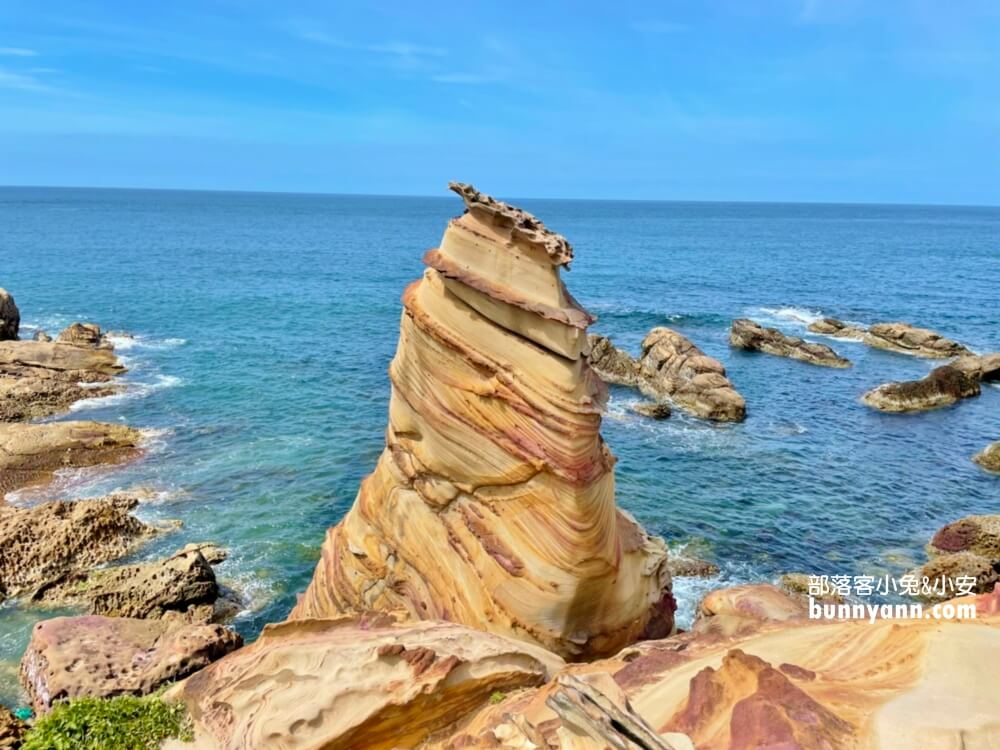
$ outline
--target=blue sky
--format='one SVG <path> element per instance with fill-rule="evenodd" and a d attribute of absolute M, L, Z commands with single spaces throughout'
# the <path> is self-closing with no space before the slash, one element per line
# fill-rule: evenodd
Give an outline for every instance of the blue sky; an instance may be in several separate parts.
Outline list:
<path fill-rule="evenodd" d="M 448 179 L 472 181 L 486 190 L 507 196 L 1000 204 L 1000 2 L 797 0 L 709 2 L 351 2 L 249 2 L 242 0 L 143 2 L 3 0 L 0 4 L 0 184 L 116 186 L 441 195 Z"/>

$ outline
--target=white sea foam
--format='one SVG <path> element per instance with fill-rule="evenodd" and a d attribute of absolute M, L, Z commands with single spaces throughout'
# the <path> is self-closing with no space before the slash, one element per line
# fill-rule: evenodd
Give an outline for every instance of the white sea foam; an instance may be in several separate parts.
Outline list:
<path fill-rule="evenodd" d="M 128 401 L 144 398 L 158 391 L 182 385 L 184 381 L 177 376 L 157 374 L 151 382 L 130 382 L 124 383 L 125 389 L 118 393 L 79 400 L 70 406 L 70 411 L 74 412 L 119 405 Z M 96 388 L 107 384 L 95 384 Z"/>
<path fill-rule="evenodd" d="M 188 340 L 181 338 L 171 338 L 159 339 L 151 338 L 140 335 L 129 335 L 111 331 L 106 337 L 113 345 L 116 351 L 128 351 L 136 349 L 150 349 L 154 350 L 172 348 L 185 345 Z"/>
<path fill-rule="evenodd" d="M 805 327 L 825 317 L 821 311 L 791 306 L 786 307 L 762 307 L 750 308 L 747 312 L 748 316 L 761 323 L 769 323 L 773 325 L 791 325 Z"/>
<path fill-rule="evenodd" d="M 763 578 L 747 564 L 724 564 L 717 575 L 698 577 L 674 577 L 672 583 L 673 594 L 677 603 L 675 617 L 678 628 L 689 629 L 694 619 L 700 601 L 713 590 L 755 582 L 763 582 Z M 672 548 L 670 554 L 675 554 Z"/>

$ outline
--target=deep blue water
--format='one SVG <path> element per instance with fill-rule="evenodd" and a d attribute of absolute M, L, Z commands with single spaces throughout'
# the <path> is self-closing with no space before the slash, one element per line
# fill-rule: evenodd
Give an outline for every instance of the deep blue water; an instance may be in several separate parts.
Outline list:
<path fill-rule="evenodd" d="M 570 238 L 578 257 L 566 280 L 575 297 L 600 317 L 594 328 L 634 351 L 650 326 L 671 325 L 724 362 L 750 413 L 743 425 L 713 425 L 679 415 L 654 423 L 627 412 L 635 393 L 614 388 L 603 435 L 618 457 L 618 502 L 674 545 L 689 544 L 724 568 L 718 580 L 676 583 L 686 614 L 704 588 L 800 570 L 819 573 L 900 573 L 922 558 L 921 547 L 940 524 L 972 512 L 1000 512 L 1000 479 L 976 468 L 969 456 L 1000 436 L 1000 388 L 954 407 L 922 415 L 891 416 L 875 413 L 857 401 L 865 390 L 886 380 L 920 378 L 936 363 L 869 349 L 860 343 L 824 340 L 856 363 L 851 370 L 833 370 L 727 348 L 727 329 L 733 317 L 747 316 L 798 335 L 821 313 L 863 323 L 902 319 L 939 330 L 978 351 L 1000 350 L 1000 208 L 973 208 L 522 200 L 523 205 Z M 88 320 L 138 336 L 119 350 L 131 367 L 129 396 L 86 403 L 69 417 L 123 421 L 152 431 L 152 451 L 130 468 L 69 474 L 42 495 L 76 497 L 139 484 L 157 489 L 159 499 L 140 509 L 147 519 L 182 518 L 185 528 L 142 549 L 140 557 L 161 555 L 191 540 L 212 540 L 232 550 L 220 575 L 249 598 L 236 626 L 248 636 L 285 615 L 308 580 L 326 528 L 340 518 L 382 448 L 389 389 L 386 369 L 396 345 L 402 289 L 421 272 L 420 256 L 440 239 L 447 219 L 461 211 L 459 199 L 100 190 L 0 188 L 0 284 L 16 295 L 27 336 L 36 325 L 54 333 L 73 320 Z M 0 607 L 0 699 L 15 700 L 14 669 L 33 621 L 46 613 Z"/>

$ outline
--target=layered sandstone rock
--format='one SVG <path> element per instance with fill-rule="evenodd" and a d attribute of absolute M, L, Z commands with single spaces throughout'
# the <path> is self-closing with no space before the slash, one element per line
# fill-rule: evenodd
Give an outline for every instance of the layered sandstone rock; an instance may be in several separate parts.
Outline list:
<path fill-rule="evenodd" d="M 944 359 L 971 353 L 966 347 L 929 329 L 919 328 L 903 322 L 873 324 L 864 335 L 863 342 L 873 347 L 919 357 Z"/>
<path fill-rule="evenodd" d="M 816 365 L 839 368 L 851 367 L 850 361 L 841 357 L 831 348 L 825 345 L 807 341 L 801 338 L 786 335 L 774 328 L 764 327 L 749 319 L 738 319 L 733 322 L 730 334 L 730 346 L 752 351 L 759 351 L 778 356 L 786 357 Z"/>
<path fill-rule="evenodd" d="M 28 508 L 0 505 L 0 599 L 34 593 L 47 585 L 70 578 L 93 567 L 121 557 L 151 536 L 156 531 L 130 514 L 140 500 L 139 494 L 132 492 L 91 499 L 50 502 Z"/>
<path fill-rule="evenodd" d="M 972 460 L 987 470 L 995 472 L 1000 472 L 1000 440 L 991 444 L 978 453 L 973 456 Z"/>
<path fill-rule="evenodd" d="M 943 365 L 935 369 L 924 378 L 914 381 L 892 382 L 881 385 L 865 393 L 862 397 L 862 401 L 873 408 L 888 412 L 911 412 L 924 411 L 951 405 L 962 399 L 980 395 L 981 390 L 979 378 L 951 365 Z"/>
<path fill-rule="evenodd" d="M 215 605 L 221 591 L 208 557 L 219 563 L 226 555 L 213 545 L 189 545 L 164 559 L 92 570 L 77 570 L 51 582 L 36 591 L 33 601 L 52 604 L 86 606 L 92 614 L 145 619 L 175 617 L 187 622 L 211 622 L 215 614 Z"/>
<path fill-rule="evenodd" d="M 54 472 L 60 469 L 92 466 L 100 464 L 119 463 L 135 457 L 139 454 L 142 437 L 140 431 L 124 425 L 81 421 L 69 421 L 38 424 L 0 424 L 0 502 L 5 493 L 21 488 L 50 482 Z"/>
<path fill-rule="evenodd" d="M 448 620 L 535 642 L 569 658 L 607 654 L 642 636 L 663 637 L 672 629 L 673 611 L 666 547 L 615 506 L 613 461 L 598 432 L 607 390 L 586 363 L 586 327 L 592 318 L 566 292 L 558 272 L 573 259 L 570 244 L 532 216 L 461 185 L 452 186 L 466 201 L 467 213 L 449 223 L 440 247 L 424 256 L 430 268 L 405 291 L 398 349 L 390 368 L 392 388 L 385 450 L 345 518 L 328 532 L 312 582 L 290 616 L 293 620 L 376 610 L 401 612 L 412 618 Z"/>
<path fill-rule="evenodd" d="M 643 340 L 641 347 L 639 390 L 644 394 L 658 400 L 666 399 L 696 416 L 717 421 L 742 421 L 746 415 L 746 403 L 727 378 L 724 366 L 717 360 L 706 355 L 682 334 L 665 327 L 652 328 Z"/>
<path fill-rule="evenodd" d="M 89 616 L 59 617 L 37 623 L 21 663 L 21 682 L 36 712 L 45 713 L 55 701 L 83 697 L 110 697 L 118 695 L 146 695 L 165 684 L 188 676 L 242 645 L 241 636 L 218 625 L 191 625 L 162 620 L 146 620 Z"/>
<path fill-rule="evenodd" d="M 16 750 L 20 747 L 28 729 L 27 724 L 19 719 L 3 705 L 0 705 L 0 750 Z"/>
<path fill-rule="evenodd" d="M 529 644 L 443 622 L 419 622 L 400 625 L 384 615 L 358 619 L 301 620 L 266 627 L 257 641 L 208 667 L 171 692 L 169 696 L 184 701 L 194 722 L 195 742 L 167 744 L 168 748 L 199 750 L 229 750 L 237 748 L 261 748 L 347 750 L 353 748 L 372 750 L 412 747 L 487 702 L 494 695 L 542 684 L 562 663 L 557 657 Z"/>
<path fill-rule="evenodd" d="M 4 289 L 0 287 L 0 341 L 17 340 L 19 331 L 20 319 L 20 312 L 12 296 Z"/>
<path fill-rule="evenodd" d="M 810 324 L 807 329 L 813 333 L 835 337 L 856 340 L 862 340 L 866 329 L 834 318 L 823 318 Z"/>
<path fill-rule="evenodd" d="M 588 338 L 590 346 L 588 361 L 591 367 L 605 383 L 635 387 L 639 385 L 641 370 L 640 363 L 625 351 L 615 346 L 608 337 L 592 333 Z"/>

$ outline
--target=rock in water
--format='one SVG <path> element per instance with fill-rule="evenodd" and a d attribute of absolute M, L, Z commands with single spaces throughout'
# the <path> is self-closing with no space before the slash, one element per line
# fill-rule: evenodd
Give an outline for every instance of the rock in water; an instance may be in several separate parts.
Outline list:
<path fill-rule="evenodd" d="M 862 401 L 873 408 L 888 412 L 913 412 L 924 411 L 953 404 L 964 398 L 978 396 L 981 391 L 979 379 L 951 365 L 944 365 L 935 369 L 924 378 L 916 381 L 892 382 L 881 385 L 869 391 L 862 396 Z"/>
<path fill-rule="evenodd" d="M 585 329 L 591 318 L 565 290 L 558 271 L 573 259 L 570 244 L 531 215 L 485 196 L 466 185 L 451 185 L 466 201 L 467 213 L 449 223 L 440 248 L 427 252 L 428 271 L 406 289 L 398 348 L 390 369 L 392 388 L 386 446 L 373 473 L 364 480 L 352 509 L 327 535 L 313 579 L 290 616 L 296 619 L 372 611 L 402 611 L 412 618 L 448 620 L 539 643 L 558 654 L 576 658 L 611 653 L 642 636 L 659 637 L 672 631 L 674 607 L 665 545 L 615 506 L 613 459 L 599 433 L 607 389 L 587 364 Z"/>
<path fill-rule="evenodd" d="M 166 746 L 180 750 L 221 750 L 225 748 L 263 748 L 345 750 L 386 750 L 415 747 L 431 733 L 444 728 L 498 694 L 542 684 L 562 661 L 536 646 L 444 622 L 424 622 L 396 625 L 390 617 L 375 615 L 362 619 L 303 620 L 267 626 L 257 641 L 213 664 L 167 695 L 184 701 L 195 723 L 194 745 L 177 742 Z"/>
<path fill-rule="evenodd" d="M 919 328 L 903 322 L 872 324 L 862 340 L 870 346 L 891 351 L 920 357 L 943 359 L 971 353 L 966 347 L 929 329 Z"/>
<path fill-rule="evenodd" d="M 616 347 L 608 337 L 591 333 L 588 337 L 590 348 L 588 360 L 591 367 L 599 376 L 606 383 L 638 387 L 641 368 L 639 362 L 626 352 Z"/>
<path fill-rule="evenodd" d="M 816 365 L 839 368 L 851 367 L 850 361 L 841 357 L 831 348 L 825 345 L 807 341 L 798 337 L 787 336 L 775 328 L 766 328 L 749 319 L 738 319 L 733 322 L 730 334 L 730 346 L 753 351 L 759 351 L 778 356 L 786 357 Z"/>
<path fill-rule="evenodd" d="M 21 663 L 21 682 L 36 712 L 45 713 L 58 700 L 86 697 L 101 698 L 127 694 L 147 695 L 166 683 L 186 677 L 242 645 L 241 636 L 218 625 L 188 625 L 169 621 L 89 616 L 59 617 L 37 623 Z"/>
<path fill-rule="evenodd" d="M 642 343 L 639 388 L 644 395 L 658 400 L 667 399 L 695 416 L 716 421 L 742 421 L 746 414 L 745 401 L 727 378 L 724 366 L 717 360 L 706 355 L 685 336 L 666 327 L 655 327 L 647 334 Z"/>
<path fill-rule="evenodd" d="M 631 411 L 637 414 L 658 420 L 669 418 L 672 414 L 672 410 L 669 404 L 660 402 L 641 402 L 630 406 Z"/>
<path fill-rule="evenodd" d="M 974 455 L 972 460 L 987 470 L 1000 473 L 1000 441 L 996 441 L 978 453 Z"/>
<path fill-rule="evenodd" d="M 864 337 L 865 329 L 834 318 L 824 318 L 810 324 L 808 327 L 809 332 L 840 338 L 860 340 Z"/>
<path fill-rule="evenodd" d="M 20 313 L 12 295 L 4 289 L 0 287 L 0 341 L 13 340 L 17 340 L 18 336 L 20 321 Z"/>

